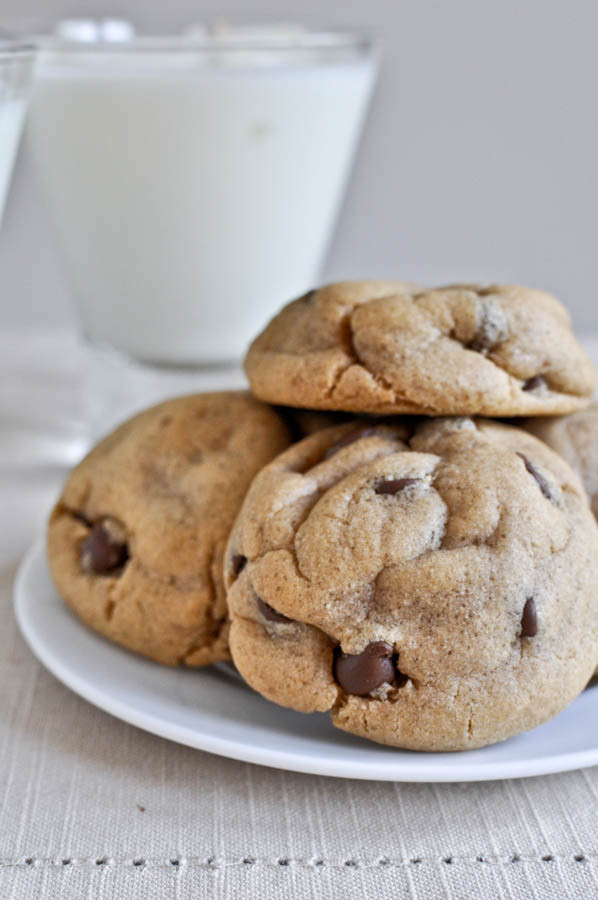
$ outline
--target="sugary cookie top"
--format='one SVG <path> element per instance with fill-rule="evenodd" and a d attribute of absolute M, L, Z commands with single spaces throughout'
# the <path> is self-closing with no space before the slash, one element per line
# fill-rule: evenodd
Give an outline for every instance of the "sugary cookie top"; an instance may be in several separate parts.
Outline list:
<path fill-rule="evenodd" d="M 212 539 L 232 517 L 230 510 L 239 507 L 252 474 L 288 445 L 287 430 L 277 414 L 243 392 L 219 392 L 175 398 L 143 412 L 122 425 L 97 445 L 69 476 L 59 503 L 66 510 L 95 522 L 105 515 L 122 523 L 133 552 L 155 573 L 165 575 L 176 573 L 178 578 L 197 577 L 202 561 L 209 556 Z"/>
<path fill-rule="evenodd" d="M 511 285 L 453 285 L 426 291 L 403 282 L 371 282 L 336 283 L 311 292 L 285 306 L 250 346 L 245 363 L 252 390 L 262 400 L 289 405 L 357 412 L 506 416 L 554 414 L 574 411 L 588 404 L 594 385 L 594 371 L 589 359 L 572 334 L 567 310 L 552 296 L 540 291 Z"/>
<path fill-rule="evenodd" d="M 582 620 L 588 604 L 594 601 L 586 580 L 597 568 L 598 535 L 581 486 L 567 464 L 525 431 L 491 422 L 457 419 L 349 424 L 312 435 L 274 460 L 255 478 L 230 539 L 226 564 L 233 658 L 247 680 L 270 699 L 303 710 L 331 710 L 337 725 L 351 708 L 361 723 L 347 728 L 362 734 L 365 721 L 375 739 L 423 749 L 448 748 L 487 742 L 488 727 L 479 723 L 497 679 L 503 684 L 526 678 L 523 694 L 543 676 L 537 660 L 570 657 L 570 677 L 578 684 L 592 669 L 579 658 L 581 644 L 592 657 L 597 633 Z M 467 718 L 466 736 L 456 737 L 439 711 L 439 734 L 426 737 L 405 722 L 426 695 L 433 707 L 446 702 L 447 715 Z M 497 714 L 499 737 L 514 724 Z M 403 730 L 400 736 L 389 734 L 398 722 Z M 470 698 L 483 691 L 475 705 Z"/>

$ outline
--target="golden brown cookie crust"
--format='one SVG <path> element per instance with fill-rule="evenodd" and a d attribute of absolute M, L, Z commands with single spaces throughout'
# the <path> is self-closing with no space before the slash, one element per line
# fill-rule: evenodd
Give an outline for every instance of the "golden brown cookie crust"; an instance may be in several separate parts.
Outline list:
<path fill-rule="evenodd" d="M 283 453 L 254 479 L 228 544 L 225 574 L 231 620 L 230 645 L 235 664 L 252 687 L 274 702 L 305 712 L 329 711 L 335 725 L 355 734 L 395 746 L 426 751 L 472 749 L 534 727 L 557 713 L 582 690 L 592 673 L 598 642 L 596 579 L 598 575 L 598 531 L 579 480 L 563 460 L 524 430 L 477 419 L 433 419 L 421 421 L 339 426 L 312 435 Z M 342 688 L 338 679 L 338 653 L 357 655 L 379 641 L 390 647 L 397 679 L 362 697 Z"/>
<path fill-rule="evenodd" d="M 49 521 L 47 543 L 49 566 L 58 591 L 80 618 L 109 639 L 161 663 L 198 666 L 229 657 L 227 638 L 228 626 L 222 574 L 223 553 L 229 532 L 254 473 L 290 444 L 288 428 L 278 414 L 243 391 L 181 396 L 140 413 L 102 440 L 71 473 Z M 104 523 L 126 541 L 125 563 L 101 574 L 90 571 L 88 544 L 94 523 Z"/>
<path fill-rule="evenodd" d="M 569 413 L 588 406 L 594 386 L 594 371 L 589 358 L 573 336 L 567 311 L 553 296 L 540 291 L 512 285 L 455 285 L 424 291 L 406 283 L 369 281 L 332 284 L 312 292 L 285 306 L 252 343 L 244 363 L 253 393 L 264 401 L 293 406 L 361 413 L 447 415 L 520 416 Z"/>

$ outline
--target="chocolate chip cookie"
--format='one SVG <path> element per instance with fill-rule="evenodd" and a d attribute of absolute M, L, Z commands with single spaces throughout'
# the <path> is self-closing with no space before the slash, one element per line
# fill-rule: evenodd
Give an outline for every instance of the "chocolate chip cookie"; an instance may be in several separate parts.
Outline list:
<path fill-rule="evenodd" d="M 222 574 L 223 554 L 229 532 L 253 475 L 290 443 L 289 430 L 279 414 L 244 392 L 225 392 L 174 398 L 135 416 L 103 440 L 71 473 L 50 519 L 47 538 L 48 561 L 55 584 L 67 603 L 87 624 L 115 642 L 162 663 L 197 666 L 228 657 L 226 605 Z"/>
<path fill-rule="evenodd" d="M 594 403 L 587 409 L 566 417 L 531 419 L 525 422 L 525 427 L 551 447 L 567 461 L 580 477 L 588 496 L 594 514 L 598 519 L 598 403 Z"/>
<path fill-rule="evenodd" d="M 394 414 L 513 416 L 569 413 L 587 406 L 593 392 L 594 374 L 591 362 L 573 336 L 567 312 L 555 298 L 541 291 L 515 286 L 454 285 L 427 291 L 393 282 L 345 282 L 312 291 L 283 308 L 251 345 L 245 363 L 253 394 L 265 401 L 286 405 L 361 413 Z"/>
<path fill-rule="evenodd" d="M 577 476 L 557 454 L 523 430 L 481 419 L 457 418 L 350 423 L 315 433 L 281 454 L 254 478 L 230 538 L 224 566 L 231 620 L 230 647 L 235 664 L 251 686 L 270 700 L 303 712 L 328 711 L 336 727 L 396 747 L 429 751 L 470 749 L 501 740 L 537 725 L 559 712 L 586 686 L 598 654 L 598 530 Z"/>

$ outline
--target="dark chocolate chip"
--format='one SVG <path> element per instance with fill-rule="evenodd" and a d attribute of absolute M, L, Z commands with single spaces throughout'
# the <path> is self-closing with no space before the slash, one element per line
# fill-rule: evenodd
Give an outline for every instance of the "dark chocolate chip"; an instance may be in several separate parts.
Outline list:
<path fill-rule="evenodd" d="M 521 637 L 532 637 L 536 635 L 538 630 L 536 606 L 533 597 L 531 597 L 526 600 L 521 619 Z"/>
<path fill-rule="evenodd" d="M 235 554 L 232 558 L 231 563 L 232 573 L 235 578 L 241 573 L 245 566 L 247 562 L 247 557 L 243 555 L 239 554 Z"/>
<path fill-rule="evenodd" d="M 522 391 L 533 391 L 545 385 L 546 385 L 546 379 L 541 375 L 538 374 L 525 381 L 522 387 Z"/>
<path fill-rule="evenodd" d="M 551 500 L 553 499 L 549 484 L 537 469 L 523 453 L 517 451 L 517 454 L 522 460 L 528 473 L 532 475 L 538 484 L 542 493 L 547 499 Z"/>
<path fill-rule="evenodd" d="M 261 614 L 267 621 L 276 622 L 291 622 L 292 620 L 277 611 L 271 606 L 258 597 L 257 600 L 257 605 Z"/>
<path fill-rule="evenodd" d="M 311 289 L 305 293 L 305 294 L 298 298 L 300 302 L 310 303 L 313 298 L 317 292 L 317 289 Z"/>
<path fill-rule="evenodd" d="M 352 655 L 339 652 L 336 658 L 334 668 L 335 676 L 339 684 L 347 693 L 362 696 L 366 696 L 385 683 L 393 684 L 396 673 L 393 658 L 393 646 L 383 641 L 376 641 L 368 645 L 360 654 Z"/>
<path fill-rule="evenodd" d="M 127 543 L 119 539 L 120 532 L 122 527 L 108 519 L 103 519 L 94 523 L 88 537 L 81 543 L 80 555 L 82 567 L 87 571 L 96 574 L 107 574 L 115 571 L 124 565 L 129 557 Z"/>
<path fill-rule="evenodd" d="M 363 438 L 376 434 L 376 428 L 371 426 L 363 426 L 350 431 L 341 438 L 335 443 L 329 447 L 325 454 L 324 458 L 327 459 L 334 455 L 338 451 L 351 444 L 358 441 Z"/>
<path fill-rule="evenodd" d="M 399 479 L 391 479 L 382 481 L 377 483 L 374 489 L 375 493 L 381 495 L 395 495 L 411 485 L 417 483 L 418 479 L 406 477 Z"/>

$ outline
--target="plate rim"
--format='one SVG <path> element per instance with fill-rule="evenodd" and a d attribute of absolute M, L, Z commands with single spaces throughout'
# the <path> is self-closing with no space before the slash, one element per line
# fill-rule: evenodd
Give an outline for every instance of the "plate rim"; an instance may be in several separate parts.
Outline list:
<path fill-rule="evenodd" d="M 481 762 L 472 767 L 471 756 L 476 750 L 462 751 L 463 762 L 442 767 L 442 753 L 417 753 L 406 766 L 404 761 L 382 765 L 378 760 L 369 764 L 322 757 L 317 761 L 298 752 L 276 750 L 270 747 L 260 749 L 217 735 L 194 730 L 187 726 L 166 722 L 161 716 L 139 711 L 133 704 L 115 698 L 60 660 L 40 638 L 25 612 L 28 579 L 41 564 L 47 569 L 44 538 L 40 536 L 33 542 L 20 561 L 13 584 L 13 609 L 20 632 L 33 655 L 64 686 L 96 707 L 120 720 L 170 741 L 238 761 L 304 774 L 375 781 L 421 783 L 471 783 L 538 776 L 576 770 L 598 764 L 598 747 L 532 759 Z M 78 623 L 82 629 L 88 630 L 84 623 Z"/>

